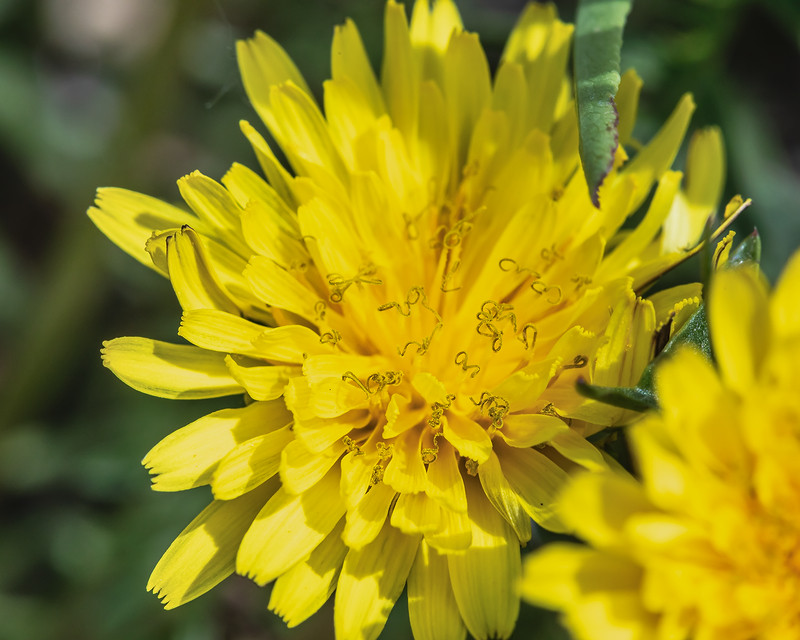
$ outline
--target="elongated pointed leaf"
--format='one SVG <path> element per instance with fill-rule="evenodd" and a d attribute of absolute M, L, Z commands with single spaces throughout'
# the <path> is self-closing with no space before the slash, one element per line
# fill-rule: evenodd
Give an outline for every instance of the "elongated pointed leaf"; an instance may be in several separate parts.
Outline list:
<path fill-rule="evenodd" d="M 577 13 L 574 59 L 576 92 L 580 140 L 580 155 L 591 199 L 595 207 L 599 206 L 598 189 L 611 169 L 618 144 L 618 113 L 614 99 L 620 83 L 620 53 L 623 29 L 631 4 L 630 0 L 580 0 Z"/>

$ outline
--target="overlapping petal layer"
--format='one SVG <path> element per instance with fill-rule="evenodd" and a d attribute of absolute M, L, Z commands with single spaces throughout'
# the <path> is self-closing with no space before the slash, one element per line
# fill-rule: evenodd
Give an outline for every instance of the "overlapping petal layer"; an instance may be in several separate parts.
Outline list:
<path fill-rule="evenodd" d="M 477 36 L 465 31 L 451 0 L 417 1 L 408 22 L 404 8 L 390 0 L 386 7 L 384 63 L 378 80 L 352 21 L 335 29 L 331 76 L 320 109 L 297 68 L 277 43 L 262 32 L 237 47 L 244 84 L 253 105 L 291 165 L 285 168 L 253 126 L 241 123 L 267 179 L 237 164 L 218 183 L 196 172 L 178 183 L 191 213 L 124 190 L 102 189 L 89 216 L 121 247 L 169 277 L 184 311 L 179 333 L 191 345 L 170 345 L 138 338 L 111 339 L 104 347 L 104 361 L 123 381 L 144 392 L 172 398 L 245 394 L 248 405 L 211 414 L 168 437 L 145 458 L 157 489 L 176 490 L 209 484 L 216 500 L 169 548 L 150 582 L 171 607 L 195 597 L 235 570 L 263 584 L 277 579 L 270 606 L 293 626 L 314 613 L 335 590 L 337 635 L 343 638 L 376 638 L 406 581 L 413 632 L 418 638 L 508 637 L 519 607 L 520 546 L 531 537 L 530 518 L 556 531 L 565 528 L 553 507 L 554 497 L 574 469 L 603 470 L 608 462 L 584 437 L 630 417 L 623 411 L 586 401 L 573 391 L 578 376 L 600 384 L 632 384 L 652 357 L 656 332 L 671 332 L 678 311 L 698 306 L 699 288 L 677 288 L 645 301 L 636 293 L 692 249 L 716 203 L 721 177 L 721 141 L 714 129 L 695 139 L 691 153 L 707 187 L 683 190 L 681 173 L 669 170 L 686 131 L 694 103 L 687 95 L 655 138 L 630 159 L 622 147 L 595 209 L 589 200 L 578 159 L 577 130 L 566 67 L 573 26 L 559 22 L 552 6 L 530 4 L 515 27 L 494 79 Z M 630 141 L 640 81 L 628 72 L 619 93 L 622 141 Z M 641 225 L 624 232 L 620 228 L 656 188 Z M 238 524 L 223 536 L 214 533 L 223 513 Z M 207 563 L 187 570 L 187 553 Z"/>

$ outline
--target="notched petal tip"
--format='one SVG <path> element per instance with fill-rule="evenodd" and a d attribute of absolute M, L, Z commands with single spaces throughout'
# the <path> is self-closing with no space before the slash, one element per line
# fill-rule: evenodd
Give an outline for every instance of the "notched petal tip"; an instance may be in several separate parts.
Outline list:
<path fill-rule="evenodd" d="M 102 364 L 107 368 L 112 369 L 111 361 L 112 357 L 111 351 L 112 351 L 116 342 L 123 340 L 129 340 L 130 338 L 123 337 L 113 338 L 114 339 L 103 340 L 100 352 Z"/>
<path fill-rule="evenodd" d="M 174 609 L 182 603 L 175 600 L 165 588 L 164 581 L 156 577 L 157 567 L 154 568 L 149 577 L 146 587 L 146 591 L 156 596 L 166 611 L 167 610 Z"/>

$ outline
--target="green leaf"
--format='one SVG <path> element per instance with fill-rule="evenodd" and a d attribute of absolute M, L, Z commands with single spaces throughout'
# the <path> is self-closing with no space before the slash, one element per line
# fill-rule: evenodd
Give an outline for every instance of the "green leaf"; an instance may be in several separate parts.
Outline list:
<path fill-rule="evenodd" d="M 611 169 L 618 144 L 618 113 L 614 99 L 620 83 L 620 51 L 622 43 L 622 33 L 631 4 L 630 0 L 580 0 L 577 12 L 574 54 L 575 79 L 580 141 L 580 155 L 591 199 L 595 206 L 599 207 L 599 187 Z"/>

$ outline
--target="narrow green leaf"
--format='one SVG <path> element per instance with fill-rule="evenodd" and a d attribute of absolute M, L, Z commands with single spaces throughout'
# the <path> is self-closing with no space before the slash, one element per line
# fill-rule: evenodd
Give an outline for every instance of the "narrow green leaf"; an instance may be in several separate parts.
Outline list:
<path fill-rule="evenodd" d="M 631 0 L 580 0 L 577 11 L 574 59 L 576 93 L 580 141 L 580 155 L 591 199 L 595 207 L 599 206 L 598 188 L 611 170 L 618 143 L 618 114 L 614 99 L 620 83 L 620 53 L 622 42 L 622 33 L 631 4 Z"/>

